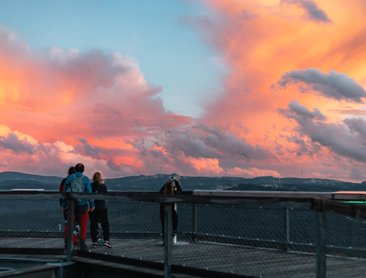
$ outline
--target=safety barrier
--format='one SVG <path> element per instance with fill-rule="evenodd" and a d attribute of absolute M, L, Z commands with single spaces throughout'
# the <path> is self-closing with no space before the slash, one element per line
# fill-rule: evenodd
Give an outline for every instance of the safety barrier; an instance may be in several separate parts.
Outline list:
<path fill-rule="evenodd" d="M 47 254 L 65 253 L 65 261 L 72 261 L 74 255 L 91 257 L 106 256 L 112 259 L 120 258 L 133 263 L 150 264 L 163 268 L 166 277 L 170 277 L 173 271 L 210 273 L 212 277 L 222 274 L 245 277 L 308 277 L 342 277 L 351 276 L 360 277 L 366 275 L 366 226 L 364 222 L 366 211 L 362 203 L 365 198 L 362 192 L 313 193 L 309 192 L 200 191 L 184 192 L 167 198 L 155 192 L 111 192 L 99 195 L 68 193 L 61 194 L 53 191 L 32 190 L 28 191 L 15 190 L 13 191 L 0 191 L 0 253 L 16 253 L 35 252 Z M 75 253 L 71 241 L 68 245 L 68 249 L 64 251 L 64 225 L 70 225 L 70 239 L 73 231 L 73 213 L 68 216 L 70 221 L 65 223 L 58 203 L 60 198 L 67 199 L 69 211 L 73 212 L 73 200 L 79 198 L 95 198 L 107 200 L 112 248 L 99 247 L 91 248 L 90 234 L 87 242 L 89 251 Z M 178 241 L 173 245 L 172 234 L 171 207 L 176 203 L 178 214 Z M 163 240 L 160 218 L 160 205 L 164 206 L 165 231 Z"/>

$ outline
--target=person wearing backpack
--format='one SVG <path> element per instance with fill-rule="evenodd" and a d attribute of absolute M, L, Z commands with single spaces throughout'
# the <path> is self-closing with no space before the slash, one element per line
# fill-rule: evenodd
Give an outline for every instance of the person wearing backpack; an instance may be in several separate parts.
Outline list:
<path fill-rule="evenodd" d="M 88 215 L 88 211 L 93 211 L 95 207 L 93 199 L 86 199 L 80 198 L 82 199 L 75 199 L 75 222 L 78 222 L 80 227 L 79 236 L 80 237 L 79 244 L 81 250 L 87 250 L 86 242 L 87 230 Z M 83 174 L 84 170 L 84 166 L 81 162 L 75 165 L 75 174 L 71 175 L 66 178 L 65 185 L 65 192 L 86 193 L 92 193 L 90 181 L 88 177 Z"/>
<path fill-rule="evenodd" d="M 171 196 L 177 193 L 182 191 L 180 183 L 180 178 L 178 174 L 172 174 L 169 178 L 168 180 L 159 191 L 159 193 L 164 195 L 165 196 Z M 177 208 L 177 204 L 172 204 L 171 215 L 172 213 L 172 229 L 173 237 L 172 241 L 175 245 L 177 241 L 177 233 L 178 219 Z M 164 243 L 164 204 L 160 204 L 160 217 L 162 230 L 163 240 L 163 245 Z"/>

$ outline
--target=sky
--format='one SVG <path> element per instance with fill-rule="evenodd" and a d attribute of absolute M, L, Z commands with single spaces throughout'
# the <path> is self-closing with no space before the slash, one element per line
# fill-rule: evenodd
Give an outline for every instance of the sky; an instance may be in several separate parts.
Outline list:
<path fill-rule="evenodd" d="M 64 176 L 69 166 L 83 162 L 88 176 L 99 170 L 108 178 L 142 174 L 177 173 L 183 176 L 225 176 L 254 177 L 259 176 L 325 178 L 359 182 L 365 180 L 366 154 L 366 70 L 365 48 L 366 40 L 365 1 L 289 0 L 136 0 L 132 1 L 70 0 L 0 0 L 0 171 L 17 171 L 34 174 Z"/>

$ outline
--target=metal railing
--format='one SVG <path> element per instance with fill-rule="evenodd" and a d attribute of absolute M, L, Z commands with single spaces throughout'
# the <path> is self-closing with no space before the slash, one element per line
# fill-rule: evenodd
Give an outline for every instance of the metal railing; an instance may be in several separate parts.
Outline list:
<path fill-rule="evenodd" d="M 222 273 L 247 277 L 333 277 L 343 277 L 345 270 L 349 276 L 361 277 L 366 275 L 366 226 L 364 222 L 366 210 L 363 204 L 345 203 L 344 200 L 364 200 L 365 196 L 361 193 L 264 192 L 226 191 L 193 191 L 165 197 L 155 192 L 111 192 L 98 195 L 98 199 L 107 199 L 112 249 L 92 249 L 86 254 L 80 251 L 78 255 L 96 256 L 101 254 L 109 256 L 154 263 L 164 268 L 165 277 L 170 277 L 172 272 L 179 269 L 199 270 L 218 275 Z M 77 198 L 96 198 L 93 194 L 60 193 L 52 191 L 0 191 L 0 252 L 25 251 L 33 252 L 63 252 L 64 244 L 63 225 L 70 225 L 69 229 L 72 233 L 73 214 L 69 213 L 69 221 L 63 224 L 63 217 L 59 210 L 58 199 L 67 198 L 72 213 L 73 200 Z M 177 204 L 179 221 L 178 228 L 178 244 L 172 245 L 171 208 L 172 204 Z M 164 246 L 159 215 L 160 204 L 164 204 L 165 233 Z M 74 254 L 71 241 L 65 256 L 66 260 L 71 261 Z M 91 242 L 88 235 L 89 247 Z"/>

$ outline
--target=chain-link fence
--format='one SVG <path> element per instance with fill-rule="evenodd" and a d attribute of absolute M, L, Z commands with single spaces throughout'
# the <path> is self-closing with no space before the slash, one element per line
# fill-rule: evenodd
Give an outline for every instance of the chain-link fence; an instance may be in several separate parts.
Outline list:
<path fill-rule="evenodd" d="M 274 200 L 248 199 L 243 192 L 242 198 L 224 198 L 216 197 L 202 198 L 191 193 L 178 195 L 173 198 L 164 198 L 155 193 L 141 192 L 128 193 L 114 192 L 97 197 L 106 199 L 110 226 L 110 241 L 112 248 L 101 246 L 94 248 L 88 232 L 87 243 L 89 256 L 101 254 L 121 258 L 125 258 L 164 265 L 169 268 L 184 268 L 192 270 L 203 270 L 207 272 L 259 277 L 366 277 L 366 226 L 363 219 L 320 209 L 314 210 L 311 200 Z M 31 193 L 13 192 L 12 194 L 0 192 L 0 251 L 12 250 L 16 252 L 23 252 L 28 249 L 38 249 L 45 253 L 49 250 L 57 250 L 64 253 L 64 218 L 58 204 L 60 196 L 57 192 Z M 162 227 L 160 217 L 160 202 L 169 206 L 173 203 L 177 203 L 178 223 L 177 243 L 170 245 L 172 242 L 167 235 L 167 245 L 163 244 Z M 75 194 L 65 194 L 64 197 L 72 198 Z"/>

